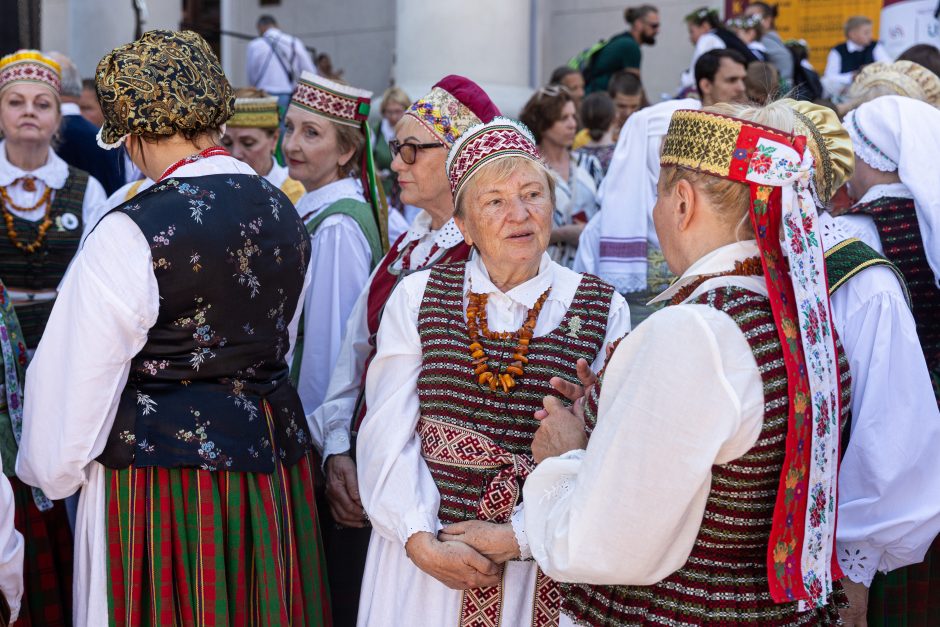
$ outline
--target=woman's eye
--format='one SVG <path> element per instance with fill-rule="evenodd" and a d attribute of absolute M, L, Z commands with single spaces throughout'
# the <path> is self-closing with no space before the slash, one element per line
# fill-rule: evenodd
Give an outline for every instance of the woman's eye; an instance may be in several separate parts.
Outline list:
<path fill-rule="evenodd" d="M 285 127 L 285 134 L 289 134 L 293 132 L 293 126 L 289 124 L 286 124 Z"/>
<path fill-rule="evenodd" d="M 486 204 L 489 206 L 498 207 L 502 205 L 503 203 L 502 199 L 497 198 L 491 200 Z"/>
<path fill-rule="evenodd" d="M 541 192 L 535 191 L 527 193 L 527 198 L 530 200 L 535 200 L 541 197 Z"/>
<path fill-rule="evenodd" d="M 312 138 L 318 136 L 319 134 L 316 130 L 312 129 L 308 129 L 305 134 L 308 138 Z"/>

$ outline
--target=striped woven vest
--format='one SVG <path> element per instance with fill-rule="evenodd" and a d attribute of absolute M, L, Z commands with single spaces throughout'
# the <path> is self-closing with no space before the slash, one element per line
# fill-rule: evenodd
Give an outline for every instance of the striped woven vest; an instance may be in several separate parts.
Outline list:
<path fill-rule="evenodd" d="M 465 262 L 435 266 L 431 272 L 420 309 L 418 327 L 423 349 L 423 362 L 417 385 L 422 419 L 453 426 L 487 438 L 512 455 L 531 460 L 531 442 L 538 425 L 532 414 L 542 407 L 543 396 L 556 393 L 548 382 L 554 375 L 577 383 L 575 364 L 580 357 L 592 362 L 603 347 L 612 288 L 594 277 L 584 276 L 562 323 L 548 335 L 533 338 L 530 344 L 525 374 L 510 394 L 492 393 L 488 387 L 477 384 L 469 351 L 463 307 L 463 294 Z M 440 518 L 445 524 L 481 518 L 481 497 L 500 468 L 460 467 L 429 461 L 430 469 L 441 495 Z M 487 353 L 502 367 L 510 363 L 515 341 L 483 340 Z"/>
<path fill-rule="evenodd" d="M 780 475 L 784 459 L 788 416 L 787 381 L 782 349 L 767 298 L 737 287 L 726 287 L 704 293 L 694 303 L 706 304 L 729 315 L 744 333 L 760 370 L 764 393 L 763 427 L 754 446 L 740 458 L 712 468 L 711 487 L 699 533 L 686 565 L 653 586 L 600 586 L 575 584 L 566 587 L 562 611 L 580 624 L 602 626 L 652 624 L 787 626 L 827 624 L 836 611 L 831 606 L 819 611 L 799 612 L 796 603 L 775 604 L 770 595 L 766 568 L 767 550 Z M 850 409 L 850 377 L 848 363 L 841 345 L 837 342 L 843 425 Z M 590 430 L 595 426 L 602 380 L 592 391 L 585 405 L 585 419 Z"/>
<path fill-rule="evenodd" d="M 913 307 L 912 311 L 915 321 L 918 335 L 934 385 L 935 393 L 940 404 L 940 291 L 934 283 L 934 275 L 928 263 L 918 222 L 913 199 L 894 197 L 883 197 L 870 202 L 853 206 L 847 213 L 871 215 L 878 230 L 885 256 L 900 269 L 906 279 Z"/>
<path fill-rule="evenodd" d="M 28 253 L 16 247 L 8 237 L 0 237 L 0 275 L 9 290 L 53 290 L 58 287 L 70 262 L 78 250 L 84 228 L 83 215 L 83 203 L 89 175 L 82 171 L 69 166 L 69 175 L 63 188 L 55 191 L 50 214 L 53 226 L 47 231 L 41 248 L 33 253 Z M 49 299 L 26 304 L 17 304 L 16 309 L 27 347 L 35 348 L 39 342 L 55 300 Z M 18 241 L 28 243 L 36 239 L 41 220 L 33 222 L 14 215 L 14 226 Z"/>

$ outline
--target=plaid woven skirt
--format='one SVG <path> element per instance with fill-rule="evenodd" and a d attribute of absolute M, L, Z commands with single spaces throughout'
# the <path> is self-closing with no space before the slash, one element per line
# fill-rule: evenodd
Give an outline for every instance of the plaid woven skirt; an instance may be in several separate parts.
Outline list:
<path fill-rule="evenodd" d="M 64 501 L 55 501 L 52 509 L 42 512 L 36 507 L 31 488 L 15 477 L 10 477 L 15 503 L 14 527 L 24 536 L 24 594 L 18 620 L 14 623 L 18 627 L 55 627 L 72 625 L 72 610 L 73 536 L 69 524 Z"/>
<path fill-rule="evenodd" d="M 290 469 L 279 466 L 274 474 L 205 471 L 191 468 L 133 468 L 107 471 L 108 561 L 110 626 L 330 626 L 329 594 L 316 513 L 312 456 L 310 452 Z"/>
<path fill-rule="evenodd" d="M 927 553 L 923 562 L 883 574 L 877 574 L 870 590 L 869 601 L 868 623 L 870 627 L 935 627 L 940 625 L 940 537 L 938 537 Z"/>

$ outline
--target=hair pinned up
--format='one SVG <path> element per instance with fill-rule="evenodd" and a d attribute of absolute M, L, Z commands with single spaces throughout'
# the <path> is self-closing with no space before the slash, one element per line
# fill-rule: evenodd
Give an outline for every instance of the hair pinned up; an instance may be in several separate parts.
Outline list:
<path fill-rule="evenodd" d="M 624 10 L 624 18 L 626 22 L 632 25 L 634 23 L 638 20 L 645 18 L 649 13 L 658 13 L 658 8 L 652 5 L 646 4 L 634 7 L 629 7 Z"/>

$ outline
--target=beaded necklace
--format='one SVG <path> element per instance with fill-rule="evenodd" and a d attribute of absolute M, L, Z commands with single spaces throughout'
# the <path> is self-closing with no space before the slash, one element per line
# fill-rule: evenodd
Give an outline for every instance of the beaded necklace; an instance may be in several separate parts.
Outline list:
<path fill-rule="evenodd" d="M 52 226 L 51 213 L 52 205 L 51 200 L 52 188 L 47 185 L 39 201 L 33 207 L 22 207 L 14 203 L 10 197 L 6 187 L 0 186 L 0 198 L 2 198 L 2 211 L 7 230 L 8 237 L 15 247 L 30 254 L 34 253 L 42 244 L 48 230 Z M 35 211 L 45 205 L 44 220 L 39 224 L 37 236 L 29 245 L 19 241 L 11 209 L 24 213 Z M 35 190 L 35 184 L 30 176 L 13 182 L 23 181 L 24 190 L 31 191 Z"/>
<path fill-rule="evenodd" d="M 763 269 L 760 257 L 756 256 L 739 261 L 735 261 L 733 270 L 699 276 L 695 280 L 679 289 L 669 302 L 674 305 L 680 304 L 686 300 L 700 285 L 709 279 L 726 276 L 755 276 L 763 274 Z"/>
<path fill-rule="evenodd" d="M 187 157 L 178 161 L 167 168 L 158 180 L 158 182 L 170 177 L 175 171 L 181 167 L 208 157 L 215 156 L 229 156 L 230 154 L 224 147 L 218 146 L 212 146 L 196 154 Z"/>

